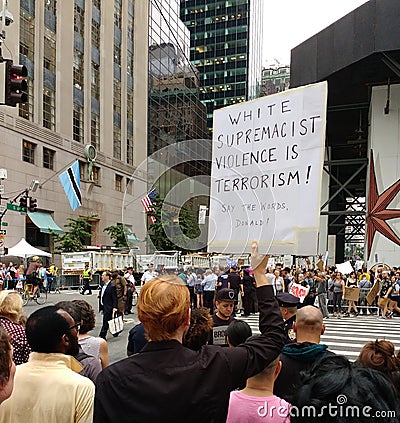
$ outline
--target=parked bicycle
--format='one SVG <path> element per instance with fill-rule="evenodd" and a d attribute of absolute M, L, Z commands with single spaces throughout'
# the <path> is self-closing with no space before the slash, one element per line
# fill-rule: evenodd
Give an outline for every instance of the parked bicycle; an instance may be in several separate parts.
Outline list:
<path fill-rule="evenodd" d="M 22 292 L 21 293 L 24 307 L 25 306 L 31 301 L 35 302 L 39 305 L 44 305 L 47 301 L 47 292 L 43 285 L 41 283 L 34 297 L 32 294 L 33 290 L 33 284 L 26 283 Z"/>

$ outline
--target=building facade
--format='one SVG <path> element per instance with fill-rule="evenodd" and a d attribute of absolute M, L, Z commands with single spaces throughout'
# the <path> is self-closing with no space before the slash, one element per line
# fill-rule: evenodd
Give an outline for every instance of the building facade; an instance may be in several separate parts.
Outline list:
<path fill-rule="evenodd" d="M 3 49 L 3 56 L 26 66 L 28 70 L 29 101 L 15 108 L 0 106 L 0 141 L 2 148 L 2 168 L 7 169 L 8 178 L 2 182 L 5 186 L 4 196 L 10 201 L 29 186 L 32 180 L 39 180 L 39 189 L 32 195 L 37 198 L 39 212 L 52 218 L 59 227 L 63 228 L 70 218 L 93 215 L 93 228 L 91 244 L 113 244 L 103 228 L 121 223 L 130 227 L 141 240 L 145 237 L 146 222 L 140 199 L 147 189 L 146 167 L 141 165 L 147 158 L 147 107 L 147 67 L 147 25 L 136 25 L 136 22 L 147 22 L 148 8 L 145 2 L 130 0 L 78 0 L 70 1 L 50 0 L 46 1 L 22 0 L 9 3 L 9 8 L 14 17 L 14 23 L 7 28 L 5 43 L 10 51 Z M 30 217 L 8 210 L 2 219 L 8 223 L 5 245 L 10 247 L 24 237 L 35 246 L 51 251 L 54 246 L 46 228 L 36 225 Z M 57 176 L 76 160 L 80 160 L 82 205 L 73 213 Z M 95 147 L 97 155 L 90 180 L 85 149 L 89 144 Z"/>
<path fill-rule="evenodd" d="M 190 31 L 191 46 L 190 51 L 190 59 L 193 65 L 198 69 L 200 76 L 201 101 L 207 106 L 207 126 L 211 132 L 212 126 L 213 110 L 240 102 L 253 99 L 259 96 L 261 87 L 262 29 L 262 16 L 263 0 L 237 0 L 217 1 L 195 0 L 181 0 L 181 17 Z"/>
<path fill-rule="evenodd" d="M 289 89 L 290 83 L 290 66 L 277 66 L 275 67 L 264 68 L 262 71 L 262 79 L 261 96 L 264 96 L 277 93 Z"/>

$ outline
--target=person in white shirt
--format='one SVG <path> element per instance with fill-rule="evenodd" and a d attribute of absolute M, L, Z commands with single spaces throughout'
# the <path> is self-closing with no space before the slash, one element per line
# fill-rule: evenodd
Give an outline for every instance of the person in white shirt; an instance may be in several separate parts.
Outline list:
<path fill-rule="evenodd" d="M 65 311 L 54 306 L 48 306 L 37 310 L 28 319 L 26 325 L 26 332 L 28 341 L 33 351 L 28 362 L 17 366 L 14 384 L 14 389 L 9 399 L 3 402 L 0 408 L 0 421 L 17 423 L 36 422 L 81 423 L 91 423 L 93 418 L 94 395 L 95 391 L 93 382 L 89 379 L 78 374 L 83 367 L 73 356 L 79 352 L 78 335 L 80 323 L 75 323 L 72 317 Z"/>
<path fill-rule="evenodd" d="M 141 281 L 142 285 L 143 285 L 153 279 L 158 275 L 157 272 L 154 271 L 154 266 L 151 262 L 148 266 L 148 268 L 144 273 L 142 276 Z"/>

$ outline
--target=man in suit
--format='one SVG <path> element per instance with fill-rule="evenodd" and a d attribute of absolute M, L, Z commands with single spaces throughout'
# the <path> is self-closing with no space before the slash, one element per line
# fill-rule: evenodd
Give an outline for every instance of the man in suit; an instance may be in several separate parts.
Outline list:
<path fill-rule="evenodd" d="M 99 336 L 105 339 L 108 331 L 108 321 L 112 319 L 114 315 L 117 311 L 118 302 L 116 289 L 115 285 L 111 281 L 111 272 L 105 271 L 102 276 L 103 285 L 99 294 L 99 300 L 100 304 L 99 307 L 100 311 L 103 311 L 103 324 Z"/>

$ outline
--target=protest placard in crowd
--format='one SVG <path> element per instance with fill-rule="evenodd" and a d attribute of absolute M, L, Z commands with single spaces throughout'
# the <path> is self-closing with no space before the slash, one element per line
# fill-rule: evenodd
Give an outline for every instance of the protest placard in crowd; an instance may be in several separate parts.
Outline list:
<path fill-rule="evenodd" d="M 322 82 L 216 110 L 214 115 L 213 147 L 209 231 L 209 251 L 239 253 L 250 249 L 252 239 L 258 239 L 260 251 L 276 254 L 288 254 L 311 255 L 316 254 L 319 227 L 321 183 L 324 154 L 327 93 L 327 82 Z"/>

